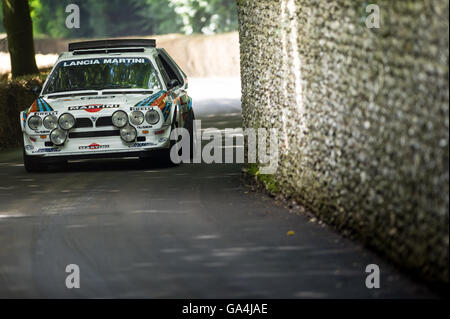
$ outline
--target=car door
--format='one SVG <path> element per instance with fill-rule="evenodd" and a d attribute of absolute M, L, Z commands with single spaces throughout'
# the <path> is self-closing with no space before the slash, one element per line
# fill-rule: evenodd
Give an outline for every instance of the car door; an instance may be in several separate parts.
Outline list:
<path fill-rule="evenodd" d="M 177 80 L 180 84 L 178 86 L 171 90 L 171 94 L 173 94 L 173 101 L 177 106 L 179 115 L 178 119 L 179 123 L 179 127 L 186 127 L 193 121 L 192 100 L 188 95 L 186 90 L 188 86 L 187 78 L 183 71 L 176 64 L 170 57 L 164 49 L 158 49 L 158 59 L 162 66 L 169 79 L 169 81 L 173 80 Z"/>

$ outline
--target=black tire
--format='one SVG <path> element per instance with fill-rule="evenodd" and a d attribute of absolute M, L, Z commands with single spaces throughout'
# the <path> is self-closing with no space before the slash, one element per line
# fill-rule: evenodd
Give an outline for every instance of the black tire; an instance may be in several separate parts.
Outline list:
<path fill-rule="evenodd" d="M 191 112 L 191 117 L 190 122 L 188 126 L 188 130 L 190 135 L 190 159 L 192 160 L 194 157 L 194 138 L 194 134 L 193 121 L 195 120 L 195 116 L 193 110 Z"/>
<path fill-rule="evenodd" d="M 34 157 L 26 155 L 25 150 L 23 150 L 23 161 L 25 170 L 30 173 L 41 172 L 43 172 L 47 170 L 47 165 L 41 162 L 39 158 Z"/>
<path fill-rule="evenodd" d="M 60 171 L 67 171 L 69 169 L 69 165 L 67 160 L 63 161 L 59 161 L 54 164 L 57 170 Z"/>
<path fill-rule="evenodd" d="M 177 166 L 180 164 L 174 163 L 173 163 L 170 157 L 170 154 L 172 147 L 177 143 L 171 139 L 170 140 L 170 147 L 167 149 L 158 151 L 157 153 L 157 157 L 160 162 L 168 164 L 170 166 Z M 171 133 L 173 132 L 172 131 L 178 128 L 178 124 L 177 117 L 178 108 L 176 106 L 174 113 L 172 122 L 171 127 Z"/>
<path fill-rule="evenodd" d="M 170 157 L 170 152 L 171 148 L 167 148 L 169 149 L 162 149 L 151 151 L 148 156 L 142 157 L 140 159 L 144 166 L 169 167 L 173 167 L 178 165 L 178 164 L 173 163 Z"/>
<path fill-rule="evenodd" d="M 191 110 L 191 113 L 189 117 L 187 126 L 186 126 L 189 133 L 189 146 L 190 150 L 189 158 L 191 161 L 194 157 L 194 141 L 195 143 L 194 136 L 194 132 L 193 123 L 195 119 L 195 116 L 193 110 Z M 183 154 L 183 149 L 179 150 L 179 155 L 182 156 Z M 171 141 L 171 149 L 175 142 L 173 141 Z M 176 128 L 179 126 L 177 125 L 175 127 Z M 173 130 L 174 128 L 174 127 L 172 128 Z"/>
<path fill-rule="evenodd" d="M 140 159 L 146 166 L 152 164 L 150 165 L 155 165 L 161 167 L 171 167 L 179 165 L 174 163 L 173 163 L 170 157 L 171 148 L 175 145 L 175 141 L 170 140 L 169 148 L 152 151 L 149 154 L 149 156 L 141 157 Z M 171 133 L 178 126 L 178 122 L 176 121 L 177 111 L 177 107 L 175 109 L 171 126 Z"/>

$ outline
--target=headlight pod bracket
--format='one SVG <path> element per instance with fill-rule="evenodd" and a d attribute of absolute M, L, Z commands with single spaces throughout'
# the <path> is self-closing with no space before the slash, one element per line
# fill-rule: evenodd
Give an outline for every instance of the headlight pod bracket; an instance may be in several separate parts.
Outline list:
<path fill-rule="evenodd" d="M 114 112 L 111 119 L 112 119 L 113 126 L 117 127 L 118 128 L 124 128 L 128 123 L 129 122 L 127 113 L 121 110 L 117 110 L 119 111 Z M 119 117 L 122 116 L 122 118 Z"/>
<path fill-rule="evenodd" d="M 68 113 L 64 113 L 59 117 L 58 121 L 59 127 L 64 130 L 67 131 L 73 128 L 76 124 L 76 120 L 74 116 L 72 114 Z M 72 119 L 73 120 L 71 124 L 69 121 L 69 119 L 65 120 L 63 119 L 67 118 L 67 117 Z M 67 125 L 68 124 L 70 125 Z"/>
<path fill-rule="evenodd" d="M 43 125 L 43 121 L 41 117 L 36 115 L 32 115 L 34 116 L 29 117 L 28 122 L 27 120 L 28 127 L 34 131 L 36 131 L 40 129 Z M 38 121 L 38 124 L 33 125 L 29 123 L 32 121 L 34 121 L 34 120 Z"/>
<path fill-rule="evenodd" d="M 55 128 L 57 129 L 52 130 L 50 134 L 50 139 L 53 144 L 57 146 L 61 146 L 64 145 L 67 140 L 68 135 L 67 131 L 59 128 Z M 64 139 L 62 140 L 57 140 L 58 136 L 55 136 L 55 134 L 59 134 L 58 133 L 62 134 L 58 137 L 64 137 Z"/>
<path fill-rule="evenodd" d="M 143 124 L 145 120 L 145 116 L 143 112 L 136 110 L 134 111 L 132 111 L 129 116 L 130 122 L 132 124 L 135 126 L 138 126 Z"/>
<path fill-rule="evenodd" d="M 120 136 L 123 141 L 127 143 L 131 143 L 136 141 L 137 135 L 137 131 L 133 126 L 129 125 L 126 125 L 120 129 Z"/>
<path fill-rule="evenodd" d="M 47 129 L 51 131 L 57 128 L 59 123 L 59 118 L 54 115 L 50 114 L 45 117 L 43 121 L 43 126 Z"/>
<path fill-rule="evenodd" d="M 159 113 L 156 110 L 152 109 L 153 110 L 149 110 L 145 115 L 145 119 L 147 123 L 151 125 L 155 125 L 160 121 L 161 117 Z"/>

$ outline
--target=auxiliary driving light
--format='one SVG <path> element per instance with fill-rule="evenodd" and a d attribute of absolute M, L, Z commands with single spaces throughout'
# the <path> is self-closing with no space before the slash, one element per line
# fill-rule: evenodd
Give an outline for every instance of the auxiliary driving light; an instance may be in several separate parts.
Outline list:
<path fill-rule="evenodd" d="M 120 133 L 120 135 L 123 140 L 124 141 L 128 143 L 135 141 L 137 136 L 137 132 L 135 128 L 129 125 L 124 126 L 126 127 L 121 128 Z"/>
<path fill-rule="evenodd" d="M 59 129 L 54 129 L 50 134 L 50 138 L 51 142 L 57 146 L 60 146 L 64 144 L 67 138 L 67 132 L 63 130 Z"/>
<path fill-rule="evenodd" d="M 118 128 L 122 128 L 126 126 L 128 123 L 128 114 L 123 111 L 116 111 L 112 116 L 112 122 L 114 126 Z"/>
<path fill-rule="evenodd" d="M 154 110 L 151 110 L 147 112 L 145 116 L 146 120 L 149 124 L 153 125 L 159 122 L 160 118 L 160 116 L 158 112 Z"/>
<path fill-rule="evenodd" d="M 59 118 L 59 126 L 64 130 L 68 130 L 72 129 L 75 125 L 76 121 L 73 115 L 72 115 L 68 113 L 63 113 Z"/>
<path fill-rule="evenodd" d="M 41 118 L 41 117 L 34 115 L 36 116 L 31 116 L 28 120 L 28 125 L 32 130 L 37 131 L 42 126 L 43 122 Z"/>
<path fill-rule="evenodd" d="M 133 125 L 137 126 L 141 125 L 144 121 L 144 114 L 140 111 L 134 111 L 130 113 L 130 121 Z"/>
<path fill-rule="evenodd" d="M 56 129 L 58 125 L 58 118 L 54 115 L 49 115 L 45 117 L 43 121 L 43 124 L 46 129 L 51 130 Z"/>

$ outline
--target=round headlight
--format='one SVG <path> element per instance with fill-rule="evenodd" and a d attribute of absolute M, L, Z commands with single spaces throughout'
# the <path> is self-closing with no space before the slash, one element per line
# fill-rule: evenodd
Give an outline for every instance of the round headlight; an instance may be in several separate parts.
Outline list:
<path fill-rule="evenodd" d="M 128 124 L 128 114 L 123 111 L 116 111 L 112 116 L 112 122 L 114 126 L 118 128 L 122 128 L 126 125 Z"/>
<path fill-rule="evenodd" d="M 160 116 L 158 112 L 154 110 L 151 110 L 147 112 L 145 116 L 146 120 L 149 124 L 153 125 L 159 122 L 160 118 Z"/>
<path fill-rule="evenodd" d="M 134 111 L 130 113 L 130 122 L 134 125 L 138 126 L 142 124 L 144 121 L 144 114 L 140 111 Z"/>
<path fill-rule="evenodd" d="M 43 123 L 42 119 L 38 116 L 34 115 L 36 116 L 31 116 L 28 120 L 28 126 L 33 130 L 37 131 L 41 127 Z"/>
<path fill-rule="evenodd" d="M 57 128 L 58 124 L 58 118 L 54 115 L 49 115 L 44 118 L 43 123 L 44 127 L 49 130 L 53 130 L 53 129 Z"/>
<path fill-rule="evenodd" d="M 137 132 L 135 128 L 129 125 L 127 125 L 121 129 L 120 132 L 121 137 L 125 142 L 129 143 L 135 141 L 137 136 Z"/>
<path fill-rule="evenodd" d="M 59 129 L 54 129 L 50 134 L 50 139 L 52 143 L 58 146 L 63 145 L 65 142 L 67 138 L 67 132 L 63 130 Z"/>
<path fill-rule="evenodd" d="M 75 125 L 76 121 L 73 115 L 72 115 L 68 113 L 65 113 L 59 117 L 59 125 L 62 129 L 67 130 L 68 130 L 72 129 Z"/>

